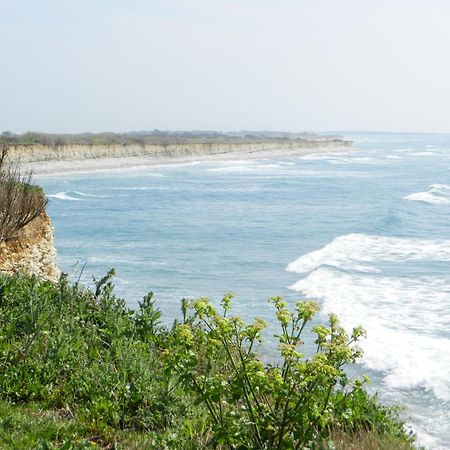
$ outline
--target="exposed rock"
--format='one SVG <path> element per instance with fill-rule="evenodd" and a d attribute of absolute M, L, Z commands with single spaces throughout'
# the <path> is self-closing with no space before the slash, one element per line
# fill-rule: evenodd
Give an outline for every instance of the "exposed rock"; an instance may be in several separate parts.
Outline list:
<path fill-rule="evenodd" d="M 272 150 L 277 150 L 310 149 L 325 147 L 350 147 L 353 142 L 340 139 L 322 138 L 324 139 L 309 139 L 253 141 L 245 140 L 185 142 L 122 145 L 124 144 L 98 145 L 74 144 L 49 146 L 40 144 L 11 146 L 9 150 L 9 155 L 12 160 L 23 163 L 45 161 L 75 160 L 99 158 L 114 158 L 140 156 L 159 158 L 179 158 L 192 156 L 217 155 L 232 153 L 251 153 Z"/>
<path fill-rule="evenodd" d="M 59 278 L 60 273 L 57 267 L 56 256 L 56 251 L 53 242 L 53 230 L 51 222 L 45 211 L 31 222 L 20 230 L 15 238 L 4 242 L 0 242 L 0 272 L 11 274 L 18 272 L 32 274 L 44 279 L 55 281 Z"/>
<path fill-rule="evenodd" d="M 62 145 L 43 145 L 39 144 L 10 146 L 8 155 L 12 162 L 25 163 L 52 161 L 73 161 L 100 158 L 119 158 L 139 156 L 149 157 L 156 160 L 160 158 L 172 159 L 191 157 L 209 157 L 206 155 L 224 155 L 236 153 L 249 154 L 265 151 L 276 151 L 282 153 L 290 150 L 307 149 L 333 148 L 337 151 L 341 147 L 351 147 L 352 142 L 340 139 L 330 138 L 317 138 L 315 139 L 279 139 L 257 140 L 200 140 L 175 140 L 175 142 L 133 144 L 125 145 L 121 144 L 101 145 L 72 144 Z M 60 273 L 57 267 L 56 258 L 56 253 L 53 243 L 53 230 L 49 216 L 45 212 L 19 232 L 16 238 L 5 242 L 0 242 L 0 272 L 10 273 L 19 272 L 25 272 L 54 281 L 58 279 Z"/>

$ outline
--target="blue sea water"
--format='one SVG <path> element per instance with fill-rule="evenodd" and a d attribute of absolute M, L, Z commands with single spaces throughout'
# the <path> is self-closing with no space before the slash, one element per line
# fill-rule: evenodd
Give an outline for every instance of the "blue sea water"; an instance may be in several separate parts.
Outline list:
<path fill-rule="evenodd" d="M 179 300 L 184 297 L 208 296 L 216 300 L 229 291 L 236 292 L 235 311 L 247 318 L 258 316 L 274 325 L 272 310 L 266 299 L 280 294 L 293 304 L 300 298 L 316 298 L 323 309 L 318 320 L 325 320 L 328 312 L 336 312 L 347 329 L 362 324 L 369 334 L 362 344 L 365 354 L 356 372 L 370 375 L 373 380 L 372 389 L 379 392 L 383 401 L 405 404 L 407 422 L 418 435 L 419 443 L 433 449 L 450 449 L 450 135 L 402 134 L 358 134 L 346 136 L 354 141 L 354 150 L 350 152 L 254 160 L 243 160 L 60 174 L 37 178 L 49 197 L 49 212 L 53 221 L 60 268 L 76 278 L 80 277 L 87 284 L 92 283 L 92 276 L 99 278 L 111 267 L 115 267 L 117 291 L 134 307 L 146 291 L 153 290 L 168 321 L 179 315 Z"/>

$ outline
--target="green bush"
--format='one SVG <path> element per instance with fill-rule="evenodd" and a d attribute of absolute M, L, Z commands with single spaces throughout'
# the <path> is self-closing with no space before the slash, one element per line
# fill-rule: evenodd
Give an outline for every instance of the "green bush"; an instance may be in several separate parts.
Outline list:
<path fill-rule="evenodd" d="M 97 282 L 93 291 L 71 283 L 63 276 L 58 284 L 22 276 L 0 276 L 0 401 L 24 405 L 39 403 L 45 411 L 61 411 L 81 425 L 77 438 L 95 436 L 97 440 L 128 442 L 127 433 L 134 433 L 140 444 L 136 447 L 126 444 L 121 448 L 258 448 L 263 449 L 328 448 L 331 436 L 349 436 L 364 432 L 372 432 L 385 438 L 394 438 L 409 447 L 410 437 L 404 433 L 395 408 L 382 406 L 363 389 L 364 381 L 348 379 L 344 366 L 353 363 L 362 353 L 354 344 L 365 333 L 358 327 L 348 337 L 334 316 L 330 316 L 329 325 L 313 327 L 317 351 L 308 357 L 300 352 L 305 333 L 318 308 L 313 302 L 299 302 L 292 313 L 280 298 L 272 299 L 280 329 L 277 337 L 280 353 L 279 364 L 266 364 L 257 353 L 265 324 L 259 319 L 249 324 L 236 317 L 229 317 L 231 295 L 224 296 L 220 313 L 205 299 L 182 301 L 182 319 L 167 328 L 160 323 L 161 313 L 155 306 L 152 294 L 146 295 L 136 312 L 128 309 L 124 301 L 113 294 L 112 271 Z M 64 445 L 56 438 L 47 445 Z"/>
<path fill-rule="evenodd" d="M 300 448 L 328 439 L 331 429 L 342 429 L 353 432 L 364 430 L 374 430 L 397 436 L 404 434 L 400 424 L 396 423 L 393 410 L 381 406 L 363 390 L 363 381 L 348 379 L 344 366 L 355 361 L 362 353 L 354 344 L 364 333 L 363 328 L 355 328 L 349 338 L 334 315 L 329 315 L 329 327 L 317 326 L 313 328 L 316 338 L 316 353 L 308 358 L 299 351 L 306 324 L 312 320 L 319 307 L 313 302 L 298 302 L 294 313 L 289 311 L 285 302 L 280 298 L 272 299 L 280 329 L 278 339 L 280 356 L 278 365 L 263 364 L 254 350 L 261 341 L 261 333 L 266 324 L 258 319 L 249 325 L 237 317 L 227 318 L 231 296 L 226 296 L 222 302 L 223 311 L 219 314 L 205 298 L 191 302 L 192 315 L 184 316 L 184 322 L 174 328 L 175 338 L 167 353 L 166 358 L 195 396 L 197 401 L 205 405 L 212 423 L 214 435 L 212 443 L 234 448 Z"/>

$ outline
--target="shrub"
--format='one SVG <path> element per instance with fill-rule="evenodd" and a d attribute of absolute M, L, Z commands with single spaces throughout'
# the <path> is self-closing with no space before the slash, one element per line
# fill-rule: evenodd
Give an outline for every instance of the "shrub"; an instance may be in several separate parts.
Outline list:
<path fill-rule="evenodd" d="M 405 435 L 395 409 L 382 406 L 364 390 L 362 381 L 348 379 L 344 367 L 359 358 L 360 351 L 354 344 L 364 333 L 359 327 L 348 337 L 332 315 L 327 326 L 314 326 L 316 353 L 308 357 L 299 352 L 304 334 L 318 308 L 312 302 L 299 302 L 292 313 L 280 298 L 272 299 L 281 332 L 277 337 L 280 351 L 279 364 L 265 364 L 257 352 L 265 324 L 258 319 L 249 324 L 236 317 L 228 317 L 231 295 L 223 297 L 221 314 L 206 299 L 182 300 L 182 319 L 169 327 L 162 326 L 152 294 L 145 296 L 137 311 L 128 310 L 124 301 L 113 294 L 112 271 L 97 282 L 93 291 L 68 282 L 66 275 L 56 284 L 18 275 L 0 277 L 0 400 L 26 405 L 37 402 L 45 410 L 59 411 L 81 423 L 83 436 L 111 442 L 111 434 L 134 433 L 139 437 L 139 448 L 222 449 L 246 449 L 329 448 L 329 440 L 337 435 L 339 439 L 365 432 L 388 438 L 392 437 L 408 446 L 409 437 Z"/>
<path fill-rule="evenodd" d="M 333 315 L 329 315 L 329 327 L 319 326 L 314 327 L 316 351 L 310 358 L 299 352 L 305 327 L 313 318 L 319 307 L 313 302 L 298 302 L 294 313 L 289 311 L 285 302 L 280 298 L 272 299 L 280 329 L 278 339 L 280 356 L 278 365 L 263 364 L 254 350 L 261 341 L 261 334 L 266 324 L 258 319 L 249 325 L 237 317 L 227 318 L 231 296 L 227 295 L 222 302 L 223 311 L 220 315 L 207 299 L 200 299 L 188 304 L 193 313 L 185 315 L 184 322 L 174 327 L 175 341 L 167 356 L 169 366 L 177 371 L 182 381 L 194 394 L 198 402 L 205 405 L 211 421 L 214 435 L 211 444 L 234 448 L 282 449 L 303 448 L 329 438 L 331 428 L 354 432 L 364 430 L 374 430 L 397 436 L 404 435 L 401 425 L 396 423 L 393 410 L 381 406 L 365 392 L 361 381 L 348 379 L 344 366 L 355 361 L 361 355 L 361 351 L 355 344 L 364 334 L 363 328 L 355 328 L 349 337 Z"/>
<path fill-rule="evenodd" d="M 14 238 L 17 232 L 41 214 L 45 209 L 47 201 L 42 190 L 38 187 L 31 184 L 31 174 L 23 177 L 17 165 L 12 165 L 7 162 L 8 144 L 3 141 L 0 157 L 0 242 Z"/>

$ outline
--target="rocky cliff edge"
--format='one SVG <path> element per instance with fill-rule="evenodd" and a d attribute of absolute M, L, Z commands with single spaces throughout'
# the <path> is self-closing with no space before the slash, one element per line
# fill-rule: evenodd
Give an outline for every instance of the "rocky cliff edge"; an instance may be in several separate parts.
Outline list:
<path fill-rule="evenodd" d="M 18 272 L 32 274 L 44 279 L 55 281 L 59 278 L 60 273 L 57 267 L 56 252 L 53 241 L 53 228 L 50 219 L 45 211 L 40 215 L 20 230 L 15 237 L 7 241 L 0 242 L 0 272 L 11 274 Z"/>

